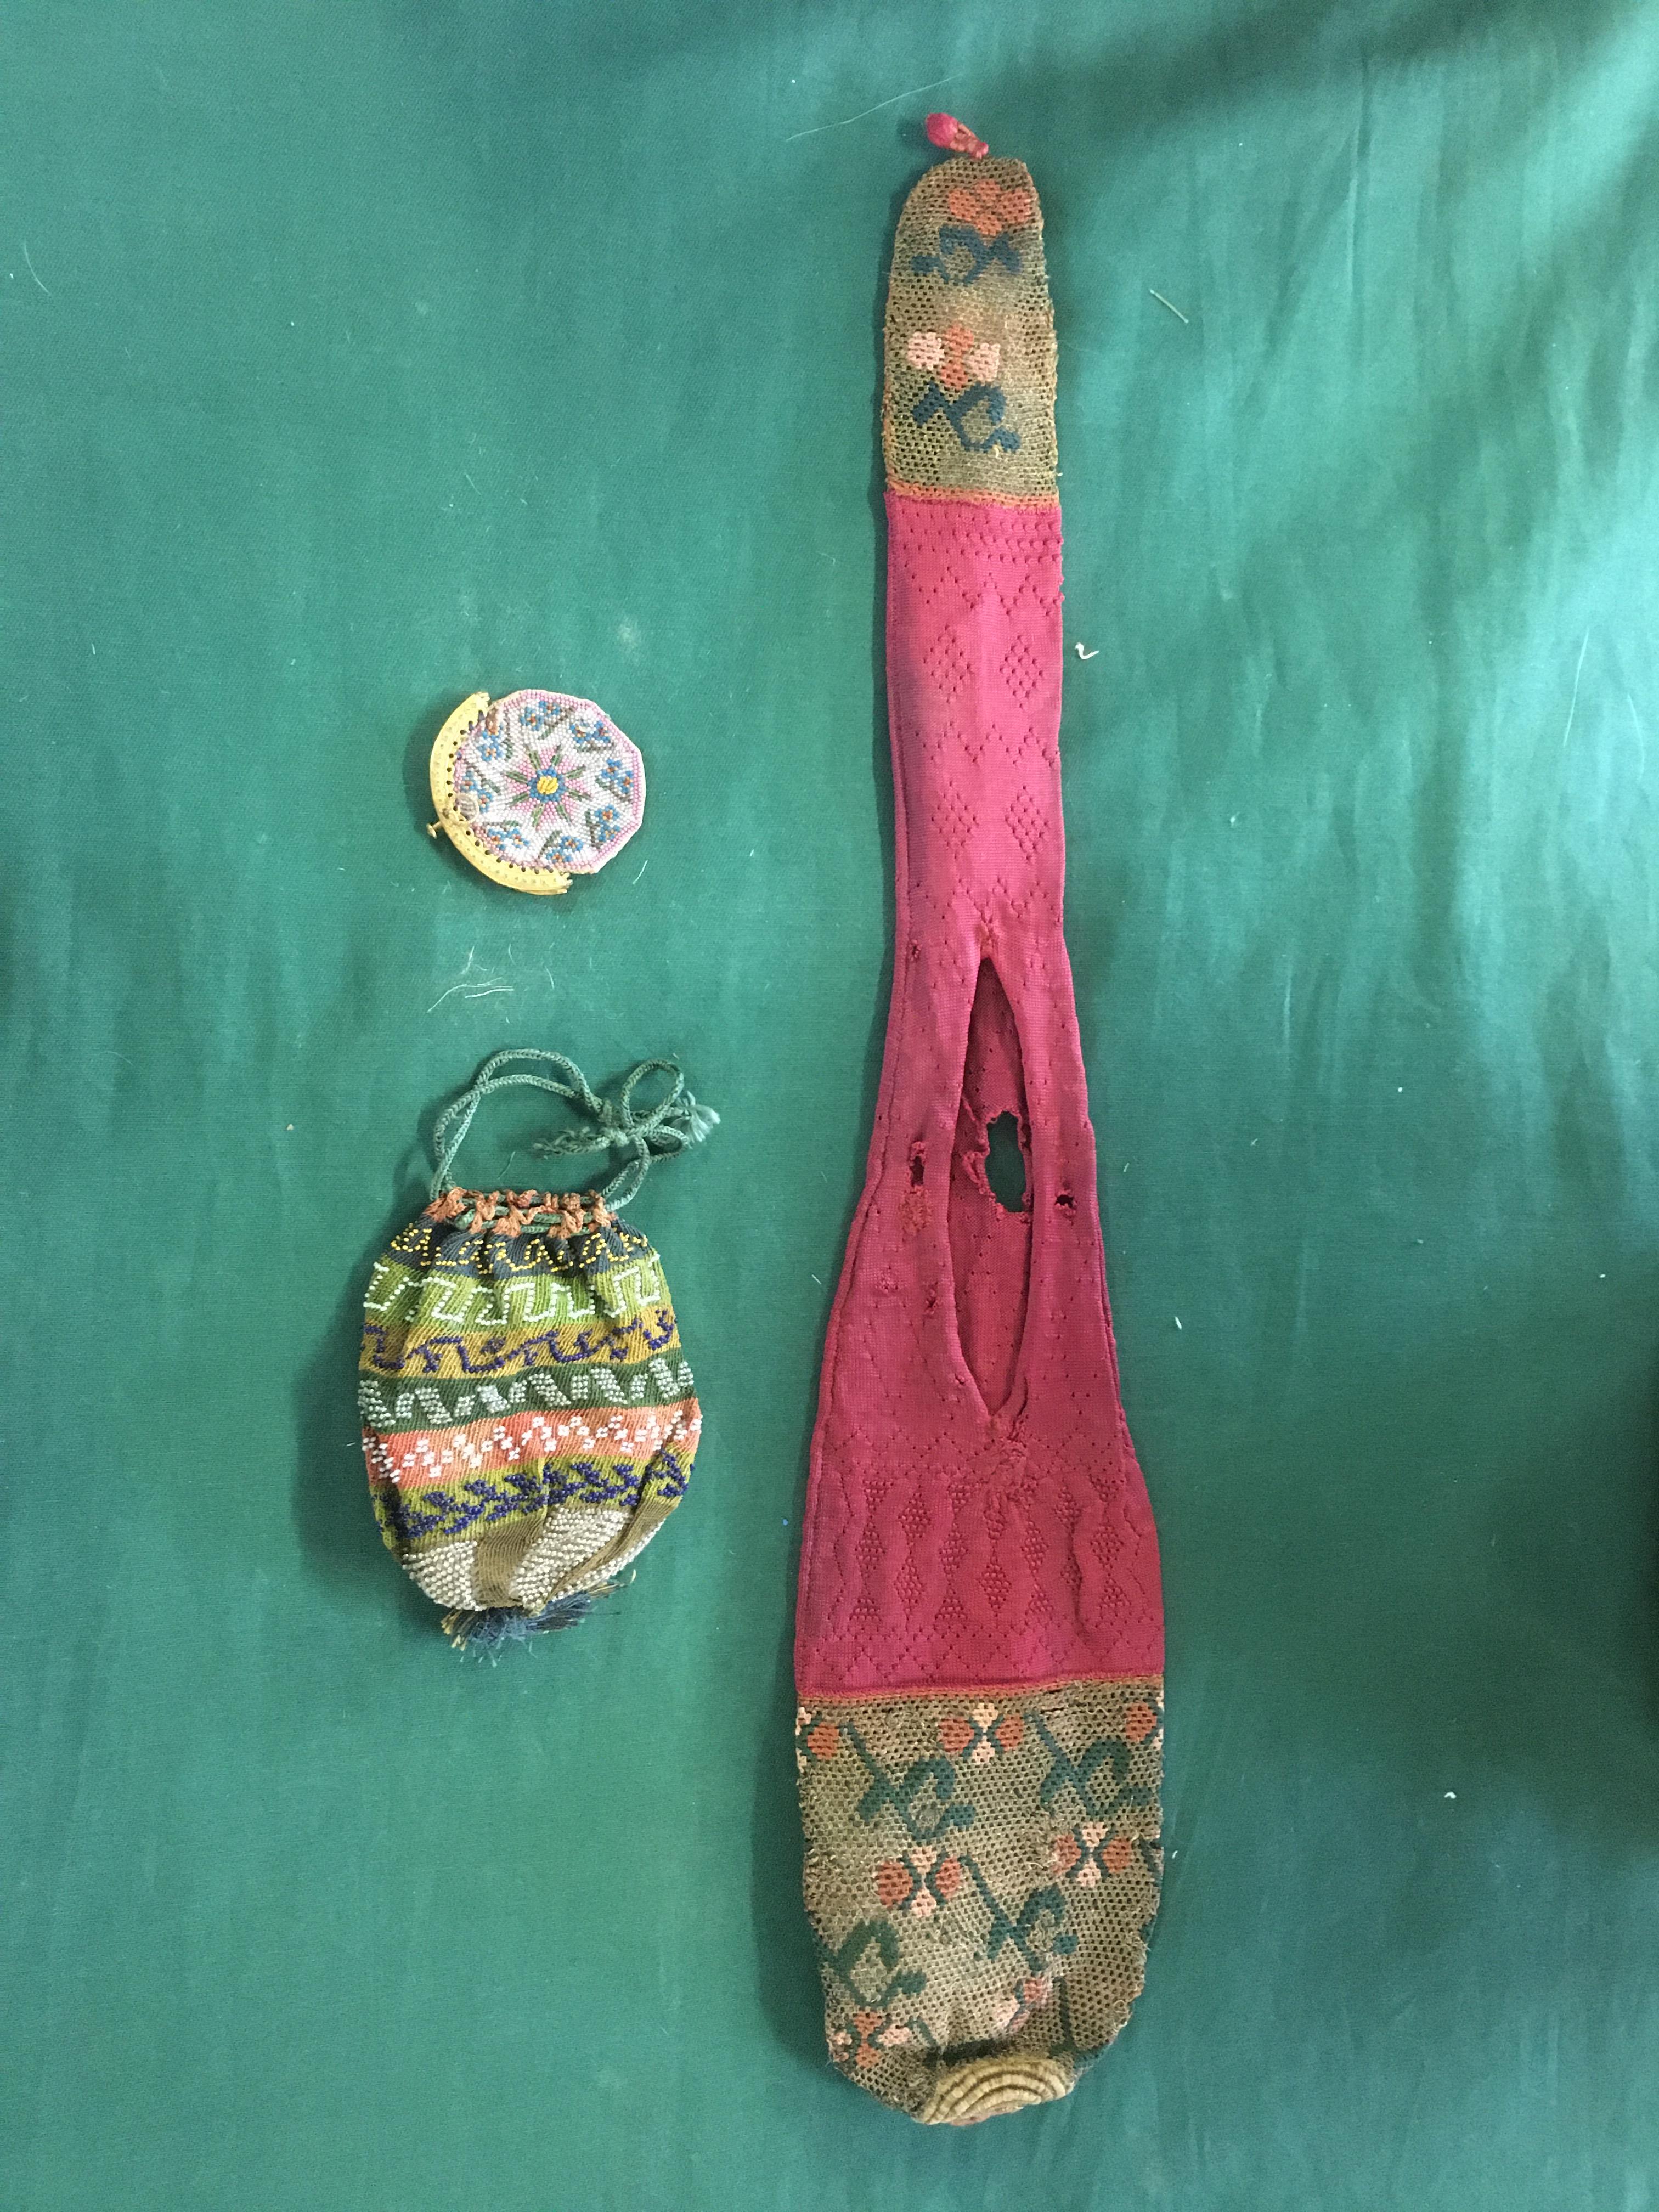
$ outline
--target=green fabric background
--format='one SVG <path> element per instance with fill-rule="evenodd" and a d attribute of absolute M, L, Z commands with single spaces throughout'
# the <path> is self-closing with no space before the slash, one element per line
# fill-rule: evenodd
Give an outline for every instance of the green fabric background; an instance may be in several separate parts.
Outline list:
<path fill-rule="evenodd" d="M 1659 1144 L 1654 1103 L 1659 473 L 1659 13 L 1635 0 L 1224 0 L 576 5 L 574 0 L 10 0 L 0 21 L 0 512 L 9 814 L 4 1063 L 3 2060 L 0 2201 L 20 2212 L 1018 2207 L 1638 2212 L 1659 2202 L 1659 1799 L 1654 1589 Z M 1127 1403 L 1164 1541 L 1170 1634 L 1169 1879 L 1145 1997 L 1121 2042 L 1066 2104 L 957 2136 L 914 2130 L 827 2069 L 798 1881 L 788 1655 L 799 1512 L 823 1331 L 866 1142 L 884 1002 L 891 820 L 879 686 L 875 325 L 891 222 L 940 103 L 1031 165 L 1044 200 L 1059 331 L 1067 630 L 1068 909 Z M 431 1111 L 493 1047 L 562 1047 L 598 1080 L 669 1050 L 725 1118 L 714 1142 L 653 1178 L 635 1216 L 664 1253 L 708 1417 L 693 1492 L 627 1592 L 577 1633 L 491 1671 L 458 1660 L 377 1543 L 353 1421 L 354 1334 L 370 1256 L 418 1201 Z M 498 890 L 426 839 L 425 751 L 460 695 L 529 683 L 594 696 L 645 750 L 653 798 L 629 854 L 556 903 Z M 534 1106 L 491 1106 L 465 1155 L 476 1179 L 526 1181 Z"/>

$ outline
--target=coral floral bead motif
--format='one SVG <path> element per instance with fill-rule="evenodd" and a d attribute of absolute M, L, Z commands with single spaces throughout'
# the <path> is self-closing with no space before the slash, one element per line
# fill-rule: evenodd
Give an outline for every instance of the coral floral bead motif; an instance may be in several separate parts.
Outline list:
<path fill-rule="evenodd" d="M 990 178 L 975 178 L 946 191 L 945 209 L 954 222 L 970 225 L 988 242 L 1003 233 L 1024 228 L 1031 221 L 1035 210 L 1033 195 L 1021 187 L 1004 187 Z"/>
<path fill-rule="evenodd" d="M 936 1728 L 939 1740 L 953 1759 L 965 1756 L 975 1765 L 987 1765 L 1001 1754 L 1016 1752 L 1024 1737 L 1024 1720 L 1016 1710 L 1000 1715 L 997 1706 L 984 1703 L 970 1708 L 970 1715 L 951 1714 L 940 1718 Z"/>
<path fill-rule="evenodd" d="M 448 719 L 434 747 L 430 782 L 441 827 L 468 860 L 493 879 L 534 893 L 562 893 L 574 875 L 595 873 L 620 850 L 641 824 L 645 797 L 644 768 L 638 750 L 593 702 L 559 693 L 525 690 L 492 702 L 484 693 L 474 694 Z"/>
<path fill-rule="evenodd" d="M 931 330 L 915 332 L 907 343 L 906 356 L 911 366 L 933 372 L 939 384 L 952 392 L 960 392 L 974 383 L 990 385 L 995 382 L 1000 365 L 1000 347 L 996 343 L 979 341 L 973 331 L 957 323 L 940 333 Z"/>
<path fill-rule="evenodd" d="M 904 359 L 909 367 L 927 374 L 928 381 L 910 410 L 913 421 L 921 428 L 939 416 L 947 421 L 965 453 L 993 454 L 1019 450 L 1019 434 L 1004 424 L 1008 400 L 997 381 L 1002 358 L 1000 344 L 980 338 L 969 326 L 957 321 L 941 331 L 925 329 L 912 332 L 904 344 Z"/>

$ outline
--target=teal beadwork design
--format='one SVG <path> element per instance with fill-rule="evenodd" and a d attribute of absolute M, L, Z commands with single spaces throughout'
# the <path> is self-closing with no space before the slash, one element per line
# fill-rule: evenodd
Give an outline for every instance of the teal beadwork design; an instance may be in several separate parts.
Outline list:
<path fill-rule="evenodd" d="M 579 874 L 594 873 L 630 838 L 642 817 L 645 791 L 643 764 L 637 749 L 594 702 L 566 695 L 526 690 L 493 702 L 463 734 L 454 758 L 453 785 L 455 808 L 477 840 L 498 859 L 524 866 Z"/>

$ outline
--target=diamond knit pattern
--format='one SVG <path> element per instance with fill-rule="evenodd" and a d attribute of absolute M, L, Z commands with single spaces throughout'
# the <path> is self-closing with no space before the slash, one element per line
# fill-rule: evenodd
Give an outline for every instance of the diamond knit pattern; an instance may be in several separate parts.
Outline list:
<path fill-rule="evenodd" d="M 803 1561 L 797 1656 L 803 1695 L 870 1693 L 1157 1673 L 1162 1666 L 1162 1615 L 1155 1530 L 1119 1399 L 1098 1224 L 1094 1147 L 1061 921 L 1064 875 L 1058 744 L 1061 653 L 1059 512 L 890 494 L 888 647 L 899 865 L 894 997 L 868 1180 L 853 1231 L 827 1349 Z M 1030 1176 L 1024 1215 L 983 1205 L 969 1235 L 951 1187 L 971 1074 L 975 1115 L 1015 1109 L 1027 1128 Z M 1028 1283 L 1008 1389 L 987 1392 L 964 1355 L 963 1336 L 997 1337 L 1018 1263 L 1007 1242 L 1012 1223 L 1024 1247 Z M 981 1064 L 1000 1058 L 1005 1096 L 978 1080 Z M 983 1182 L 969 1155 L 959 1182 Z M 975 1268 L 975 1244 L 995 1263 Z"/>

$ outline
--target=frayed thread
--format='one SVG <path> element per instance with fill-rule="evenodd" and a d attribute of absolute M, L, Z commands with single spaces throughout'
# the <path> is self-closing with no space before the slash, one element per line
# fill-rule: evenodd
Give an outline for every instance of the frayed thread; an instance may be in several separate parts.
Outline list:
<path fill-rule="evenodd" d="M 532 1636 L 575 1626 L 592 1611 L 592 1595 L 584 1592 L 554 1600 L 533 1614 L 512 1607 L 452 1611 L 442 1619 L 442 1629 L 455 1648 L 489 1657 L 494 1663 L 507 1646 L 527 1642 Z"/>

